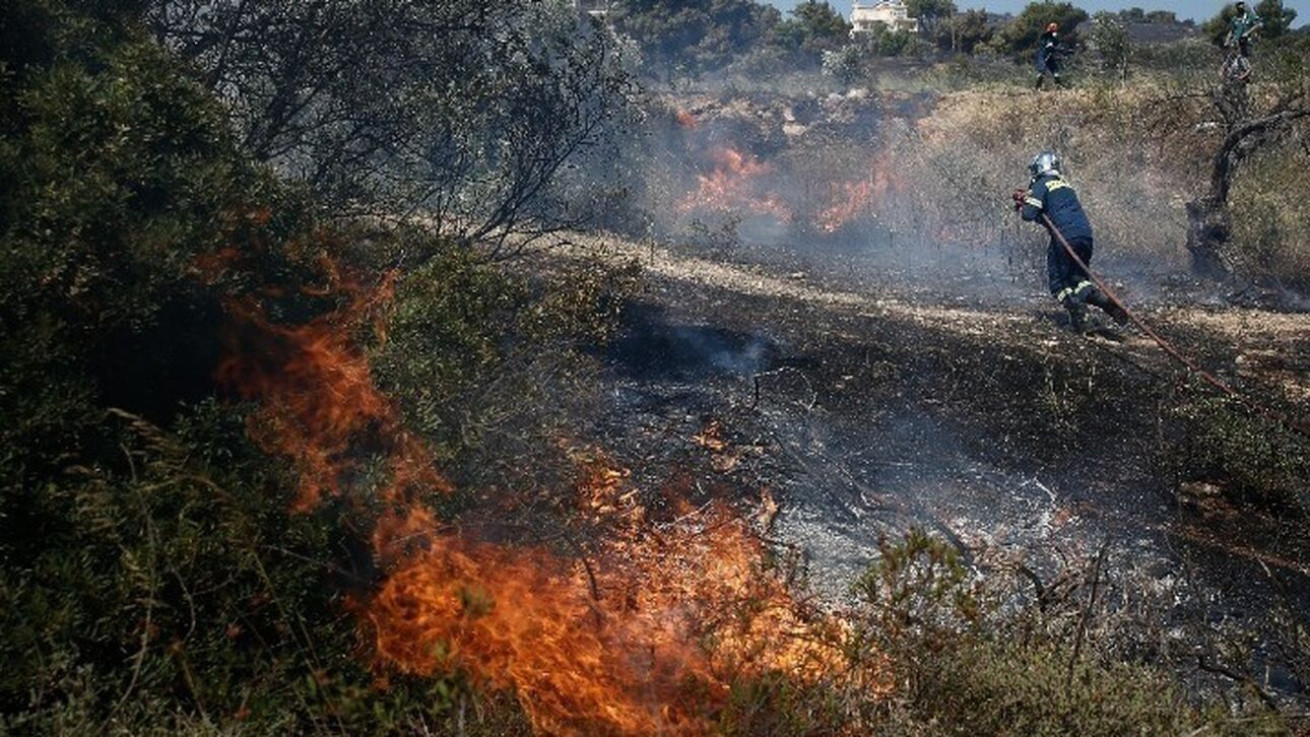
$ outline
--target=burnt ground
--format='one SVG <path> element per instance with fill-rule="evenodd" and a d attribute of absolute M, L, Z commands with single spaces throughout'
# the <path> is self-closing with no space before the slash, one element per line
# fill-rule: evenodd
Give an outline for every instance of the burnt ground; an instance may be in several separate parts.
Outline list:
<path fill-rule="evenodd" d="M 733 264 L 611 241 L 607 257 L 639 258 L 646 267 L 649 288 L 627 308 L 625 332 L 604 356 L 611 407 L 594 430 L 632 468 L 639 487 L 684 483 L 771 492 L 782 508 L 769 532 L 778 545 L 800 552 L 812 587 L 832 607 L 845 604 L 851 580 L 877 555 L 879 540 L 918 525 L 954 541 L 980 571 L 1025 568 L 1039 586 L 1087 566 L 1104 545 L 1107 592 L 1101 600 L 1125 622 L 1119 648 L 1148 658 L 1165 657 L 1191 681 L 1221 681 L 1260 668 L 1256 680 L 1269 690 L 1298 695 L 1304 686 L 1305 628 L 1310 624 L 1310 543 L 1305 516 L 1295 505 L 1236 502 L 1215 485 L 1185 483 L 1168 455 L 1179 439 L 1169 409 L 1199 393 L 1153 343 L 1129 330 L 1117 340 L 1073 336 L 1035 281 L 1016 278 L 1005 255 L 946 254 L 975 262 L 930 278 L 913 263 L 883 264 L 777 255 Z M 1154 289 L 1143 313 L 1212 371 L 1293 413 L 1310 406 L 1310 316 L 1201 306 Z"/>

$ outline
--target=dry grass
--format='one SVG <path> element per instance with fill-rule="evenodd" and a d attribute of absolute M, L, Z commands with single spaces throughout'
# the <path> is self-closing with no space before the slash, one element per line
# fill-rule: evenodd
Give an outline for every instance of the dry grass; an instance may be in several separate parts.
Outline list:
<path fill-rule="evenodd" d="M 1026 165 L 1037 151 L 1051 147 L 1062 155 L 1066 170 L 1092 220 L 1103 257 L 1149 261 L 1167 269 L 1184 265 L 1185 203 L 1203 180 L 1204 149 L 1193 132 L 1162 128 L 1159 119 L 1168 94 L 1163 88 L 1144 87 L 1132 88 L 1100 87 L 1042 93 L 1031 91 L 964 91 L 943 96 L 932 114 L 921 121 L 898 142 L 887 142 L 898 150 L 897 169 L 908 181 L 927 184 L 913 186 L 919 221 L 948 237 L 982 239 L 1003 245 L 1014 238 L 1013 215 L 1009 212 L 1008 191 L 1027 184 Z"/>

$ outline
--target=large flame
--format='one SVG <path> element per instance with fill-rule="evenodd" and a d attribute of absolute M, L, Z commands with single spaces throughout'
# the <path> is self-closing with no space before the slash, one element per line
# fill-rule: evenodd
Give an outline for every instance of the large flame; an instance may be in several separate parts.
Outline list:
<path fill-rule="evenodd" d="M 807 681 L 849 678 L 840 648 L 845 631 L 800 607 L 777 576 L 763 568 L 764 549 L 746 521 L 716 506 L 690 511 L 663 525 L 650 522 L 630 491 L 613 482 L 622 474 L 603 468 L 593 475 L 580 500 L 583 509 L 605 510 L 610 532 L 585 559 L 566 558 L 541 548 L 509 548 L 447 537 L 391 575 L 369 611 L 380 658 L 405 672 L 422 675 L 466 671 L 497 687 L 513 687 L 536 727 L 550 733 L 616 732 L 635 735 L 659 732 L 701 733 L 708 729 L 707 716 L 725 700 L 734 679 L 778 671 Z"/>
<path fill-rule="evenodd" d="M 846 672 L 842 627 L 816 615 L 792 597 L 787 585 L 765 566 L 765 550 L 750 521 L 715 503 L 658 521 L 640 504 L 625 472 L 602 460 L 584 464 L 576 491 L 578 515 L 590 532 L 582 542 L 560 529 L 553 544 L 504 545 L 443 530 L 423 497 L 450 490 L 422 443 L 406 433 L 392 402 L 373 385 L 367 359 L 351 337 L 371 320 L 379 325 L 391 297 L 391 278 L 369 291 L 333 276 L 327 288 L 345 296 L 339 310 L 298 325 L 278 324 L 253 300 L 230 304 L 235 324 L 219 377 L 260 408 L 250 420 L 250 435 L 268 451 L 292 459 L 302 485 L 294 508 L 303 510 L 351 486 L 358 458 L 383 455 L 391 478 L 376 492 L 385 511 L 372 535 L 376 553 L 388 576 L 362 611 L 361 624 L 372 642 L 380 677 L 391 671 L 425 676 L 461 672 L 487 687 L 512 689 L 537 730 L 548 733 L 704 733 L 737 678 L 772 672 L 807 681 L 860 679 L 877 688 L 882 676 Z"/>
<path fill-rule="evenodd" d="M 698 175 L 698 188 L 682 199 L 678 206 L 681 211 L 707 210 L 734 213 L 743 212 L 760 215 L 772 215 L 780 220 L 789 221 L 793 216 L 792 210 L 776 192 L 769 191 L 768 175 L 772 170 L 772 165 L 728 146 L 713 155 L 714 169 L 708 174 Z"/>

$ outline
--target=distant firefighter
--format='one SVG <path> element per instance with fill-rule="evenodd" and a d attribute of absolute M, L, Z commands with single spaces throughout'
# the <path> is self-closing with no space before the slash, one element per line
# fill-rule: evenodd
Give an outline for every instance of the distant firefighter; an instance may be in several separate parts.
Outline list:
<path fill-rule="evenodd" d="M 1029 167 L 1031 177 L 1028 189 L 1014 191 L 1015 207 L 1025 221 L 1040 221 L 1043 214 L 1049 219 L 1041 221 L 1051 235 L 1046 258 L 1050 293 L 1067 309 L 1073 330 L 1080 333 L 1087 328 L 1087 304 L 1093 305 L 1108 313 L 1117 324 L 1124 325 L 1129 317 L 1122 307 L 1110 299 L 1091 281 L 1088 273 L 1068 252 L 1060 242 L 1057 229 L 1084 264 L 1089 264 L 1093 253 L 1093 235 L 1090 223 L 1073 188 L 1061 175 L 1059 158 L 1052 151 L 1043 151 L 1035 156 Z"/>
<path fill-rule="evenodd" d="M 1048 72 L 1057 88 L 1063 85 L 1060 75 L 1060 54 L 1063 53 L 1059 43 L 1058 33 L 1059 27 L 1057 23 L 1053 22 L 1048 24 L 1039 40 L 1036 55 L 1036 68 L 1038 74 L 1034 88 L 1041 90 Z"/>
<path fill-rule="evenodd" d="M 1235 13 L 1230 22 L 1230 29 L 1224 46 L 1236 48 L 1242 57 L 1250 57 L 1250 38 L 1253 33 L 1263 26 L 1263 21 L 1257 14 L 1249 9 L 1245 2 L 1237 2 L 1235 6 Z"/>

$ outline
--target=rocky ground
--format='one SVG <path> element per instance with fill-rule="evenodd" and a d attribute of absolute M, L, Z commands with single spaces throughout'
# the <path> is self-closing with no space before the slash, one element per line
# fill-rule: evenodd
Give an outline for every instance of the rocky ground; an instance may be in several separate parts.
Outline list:
<path fill-rule="evenodd" d="M 1310 602 L 1310 539 L 1300 510 L 1234 501 L 1221 486 L 1179 477 L 1163 455 L 1172 431 L 1166 408 L 1189 390 L 1185 376 L 1154 343 L 1131 329 L 1116 340 L 1073 336 L 1035 278 L 1018 275 L 1005 254 L 939 253 L 962 268 L 924 272 L 916 262 L 849 253 L 840 258 L 782 251 L 711 260 L 649 244 L 581 238 L 551 256 L 637 259 L 644 265 L 649 288 L 628 308 L 624 335 L 605 355 L 610 410 L 594 432 L 632 468 L 638 485 L 667 486 L 680 474 L 708 495 L 708 486 L 769 492 L 781 506 L 770 533 L 782 549 L 796 551 L 818 596 L 841 607 L 851 580 L 876 554 L 879 539 L 920 525 L 957 543 L 979 570 L 1021 571 L 1039 595 L 1105 550 L 1106 607 L 1132 619 L 1134 650 L 1172 659 L 1192 676 L 1264 664 L 1267 689 L 1296 692 L 1305 674 L 1298 672 Z M 1184 283 L 1159 279 L 1141 313 L 1208 368 L 1250 393 L 1298 411 L 1310 408 L 1310 316 L 1200 305 Z M 1249 646 L 1241 655 L 1228 647 L 1236 637 Z"/>

